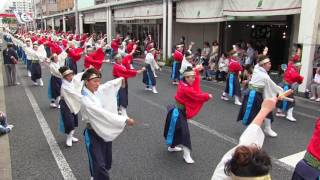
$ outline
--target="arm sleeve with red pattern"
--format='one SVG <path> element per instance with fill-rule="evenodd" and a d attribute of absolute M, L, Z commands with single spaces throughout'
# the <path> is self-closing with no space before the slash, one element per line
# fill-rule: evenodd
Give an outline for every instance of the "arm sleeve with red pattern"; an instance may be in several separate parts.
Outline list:
<path fill-rule="evenodd" d="M 132 70 L 124 68 L 120 68 L 122 67 L 118 65 L 114 65 L 113 70 L 113 75 L 117 77 L 122 77 L 126 79 L 129 78 L 135 77 L 137 75 L 137 71 L 136 70 Z"/>
<path fill-rule="evenodd" d="M 175 61 L 182 62 L 183 58 L 183 54 L 180 52 L 176 50 L 174 53 L 173 57 Z"/>
<path fill-rule="evenodd" d="M 319 120 L 317 120 L 315 128 L 309 143 L 307 149 L 307 151 L 311 154 L 316 158 L 318 159 L 316 160 L 320 160 L 320 118 L 317 119 Z"/>

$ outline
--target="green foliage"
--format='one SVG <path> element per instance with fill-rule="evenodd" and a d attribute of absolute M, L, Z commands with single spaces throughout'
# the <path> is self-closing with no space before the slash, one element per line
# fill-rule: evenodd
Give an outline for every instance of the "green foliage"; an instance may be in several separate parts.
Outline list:
<path fill-rule="evenodd" d="M 169 58 L 165 60 L 165 65 L 171 67 L 173 63 L 173 58 L 171 55 Z"/>
<path fill-rule="evenodd" d="M 3 18 L 2 21 L 3 23 L 8 24 L 12 24 L 17 22 L 16 19 L 12 18 Z"/>

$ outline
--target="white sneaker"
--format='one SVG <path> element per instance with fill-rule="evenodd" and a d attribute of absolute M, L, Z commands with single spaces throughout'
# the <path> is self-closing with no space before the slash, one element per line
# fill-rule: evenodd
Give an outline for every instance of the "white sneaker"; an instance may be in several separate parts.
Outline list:
<path fill-rule="evenodd" d="M 66 144 L 68 147 L 72 147 L 72 141 L 73 137 L 72 139 L 72 133 L 70 133 L 67 135 Z"/>
<path fill-rule="evenodd" d="M 14 125 L 9 124 L 8 126 L 7 124 L 7 128 L 9 128 L 11 132 L 12 128 L 13 130 Z"/>
<path fill-rule="evenodd" d="M 152 91 L 152 89 L 151 88 L 147 88 L 146 86 L 145 90 L 148 91 Z"/>
<path fill-rule="evenodd" d="M 296 122 L 297 120 L 292 116 L 288 116 L 287 114 L 286 119 L 287 119 L 292 122 Z"/>
<path fill-rule="evenodd" d="M 285 114 L 281 112 L 277 112 L 276 115 L 278 117 L 285 117 L 286 115 Z"/>
<path fill-rule="evenodd" d="M 171 152 L 177 152 L 182 151 L 182 148 L 180 147 L 175 146 L 174 148 L 168 147 L 168 151 Z"/>
<path fill-rule="evenodd" d="M 320 102 L 320 98 L 318 98 L 314 101 L 319 102 Z"/>
<path fill-rule="evenodd" d="M 309 99 L 311 100 L 315 100 L 317 98 L 314 96 Z M 319 98 L 318 97 L 318 99 L 319 99 Z"/>
<path fill-rule="evenodd" d="M 57 108 L 57 105 L 54 103 L 50 103 L 50 107 L 55 108 Z"/>
<path fill-rule="evenodd" d="M 276 137 L 279 135 L 277 133 L 270 128 L 265 128 L 264 130 L 265 134 L 271 137 Z"/>
<path fill-rule="evenodd" d="M 36 82 L 33 82 L 34 87 L 35 86 L 36 86 L 40 85 Z"/>
<path fill-rule="evenodd" d="M 184 151 L 183 155 L 183 159 L 184 159 L 186 163 L 191 164 L 195 163 L 193 162 L 195 161 L 191 158 L 190 151 L 188 148 L 184 147 L 183 146 L 183 151 Z"/>
<path fill-rule="evenodd" d="M 225 96 L 221 96 L 221 99 L 226 101 L 230 100 Z"/>
<path fill-rule="evenodd" d="M 78 142 L 80 140 L 78 138 L 72 137 L 72 142 Z"/>
<path fill-rule="evenodd" d="M 235 101 L 234 104 L 237 105 L 241 106 L 243 104 L 239 101 Z"/>
<path fill-rule="evenodd" d="M 31 77 L 31 72 L 29 70 L 27 73 L 28 78 L 29 77 Z"/>
<path fill-rule="evenodd" d="M 158 94 L 158 91 L 157 91 L 155 86 L 152 87 L 152 91 L 154 94 Z"/>

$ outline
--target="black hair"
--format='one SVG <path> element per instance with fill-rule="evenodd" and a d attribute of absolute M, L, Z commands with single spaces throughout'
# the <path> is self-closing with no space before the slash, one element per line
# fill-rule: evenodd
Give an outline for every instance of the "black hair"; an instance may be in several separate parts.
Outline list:
<path fill-rule="evenodd" d="M 225 164 L 225 168 L 224 170 L 227 175 L 229 175 L 232 173 L 237 176 L 242 177 L 254 177 L 267 175 L 271 169 L 272 166 L 270 157 L 266 153 L 256 146 L 240 146 L 235 149 L 235 150 L 234 154 L 233 154 L 231 159 Z"/>
<path fill-rule="evenodd" d="M 65 66 L 63 66 L 58 69 L 61 74 L 62 74 L 66 71 L 69 70 L 69 67 Z"/>
<path fill-rule="evenodd" d="M 13 46 L 13 44 L 12 43 L 8 43 L 7 46 L 7 48 L 12 48 Z"/>
<path fill-rule="evenodd" d="M 186 51 L 185 56 L 187 57 L 193 54 L 189 51 Z"/>
<path fill-rule="evenodd" d="M 210 46 L 209 42 L 205 41 L 204 44 L 209 47 Z"/>
<path fill-rule="evenodd" d="M 99 71 L 94 68 L 89 68 L 91 69 L 87 69 L 84 73 L 81 78 L 81 80 L 89 80 L 90 77 L 94 74 L 96 74 L 100 79 L 102 75 L 101 75 L 100 71 Z"/>

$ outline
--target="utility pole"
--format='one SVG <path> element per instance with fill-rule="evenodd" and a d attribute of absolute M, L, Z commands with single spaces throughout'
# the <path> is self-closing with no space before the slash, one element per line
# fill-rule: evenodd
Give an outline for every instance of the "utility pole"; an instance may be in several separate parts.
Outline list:
<path fill-rule="evenodd" d="M 36 5 L 35 0 L 32 0 L 33 4 L 33 31 L 36 31 L 37 27 L 36 22 L 37 16 Z"/>
<path fill-rule="evenodd" d="M 41 5 L 40 9 L 41 23 L 41 30 L 42 32 L 44 27 L 43 26 L 43 21 L 44 23 L 43 19 L 43 15 L 42 4 L 43 0 L 40 0 L 40 5 Z"/>
<path fill-rule="evenodd" d="M 79 20 L 78 5 L 78 0 L 74 0 L 75 14 L 75 34 L 79 35 Z"/>

